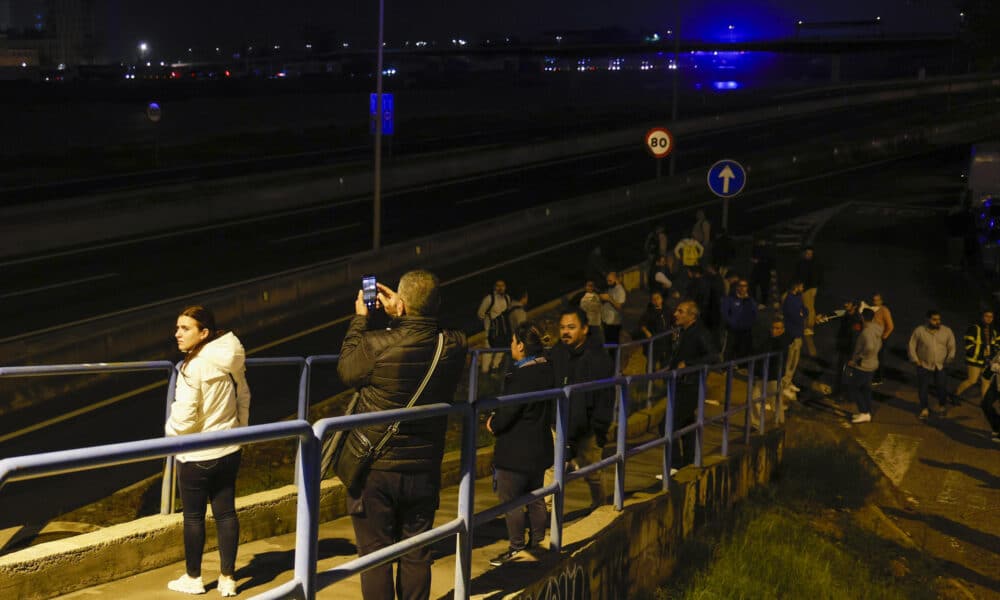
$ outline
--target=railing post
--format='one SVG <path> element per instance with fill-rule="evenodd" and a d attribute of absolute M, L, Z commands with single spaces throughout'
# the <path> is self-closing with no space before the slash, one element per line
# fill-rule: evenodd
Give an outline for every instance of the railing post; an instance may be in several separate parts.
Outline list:
<path fill-rule="evenodd" d="M 765 357 L 762 372 L 762 393 L 759 402 L 759 421 L 758 432 L 763 435 L 765 431 L 766 411 L 766 401 L 768 396 L 769 376 L 769 366 L 771 355 L 769 354 Z M 781 389 L 780 379 L 776 383 L 776 388 L 780 394 Z"/>
<path fill-rule="evenodd" d="M 478 373 L 479 351 L 475 349 L 470 355 L 468 403 L 472 404 L 476 401 L 478 393 Z"/>
<path fill-rule="evenodd" d="M 785 365 L 786 358 L 784 353 L 779 353 L 779 359 L 777 379 L 779 383 L 776 387 L 775 410 L 775 423 L 780 424 L 784 422 L 784 394 L 783 385 Z"/>
<path fill-rule="evenodd" d="M 174 509 L 174 502 L 175 492 L 174 488 L 175 474 L 175 457 L 171 455 L 165 458 L 164 470 L 161 485 L 161 495 L 160 514 L 165 515 L 172 514 Z M 177 368 L 171 368 L 167 387 L 165 421 L 169 420 L 172 405 L 175 395 L 177 372 Z"/>
<path fill-rule="evenodd" d="M 622 375 L 621 370 L 621 357 L 622 351 L 621 344 L 617 344 L 615 348 L 615 355 L 614 376 L 619 377 Z"/>
<path fill-rule="evenodd" d="M 698 400 L 697 413 L 697 424 L 695 432 L 695 466 L 699 468 L 703 467 L 703 453 L 702 449 L 704 436 L 704 412 L 706 389 L 708 366 L 701 366 L 698 374 L 699 378 Z"/>
<path fill-rule="evenodd" d="M 296 548 L 294 560 L 294 570 L 296 579 L 301 582 L 305 600 L 313 600 L 317 591 L 316 586 L 316 576 L 318 556 L 319 514 L 320 483 L 321 442 L 313 432 L 299 436 L 299 447 L 296 463 L 296 475 L 298 492 L 296 530 Z"/>
<path fill-rule="evenodd" d="M 461 477 L 458 495 L 458 517 L 464 521 L 464 528 L 456 537 L 456 559 L 454 593 L 453 597 L 457 600 L 469 600 L 471 593 L 471 565 L 473 542 L 473 525 L 475 485 L 477 461 L 476 443 L 478 428 L 478 413 L 474 401 L 465 407 L 462 432 Z"/>
<path fill-rule="evenodd" d="M 663 452 L 663 475 L 662 479 L 663 487 L 663 491 L 669 491 L 669 486 L 670 472 L 672 465 L 674 426 L 674 422 L 676 407 L 676 387 L 677 381 L 676 371 L 671 371 L 667 384 L 666 406 L 665 417 L 665 426 L 664 428 L 666 441 Z"/>
<path fill-rule="evenodd" d="M 621 511 L 623 507 L 625 488 L 625 458 L 628 414 L 627 409 L 629 401 L 629 391 L 630 381 L 626 380 L 626 385 L 616 384 L 618 409 L 617 422 L 617 432 L 616 449 L 617 459 L 615 472 L 616 476 L 616 483 L 614 493 L 614 505 L 616 510 Z"/>
<path fill-rule="evenodd" d="M 723 435 L 721 443 L 721 457 L 728 457 L 728 448 L 730 428 L 729 427 L 729 411 L 731 403 L 731 397 L 733 382 L 734 362 L 728 363 L 725 391 L 725 396 L 723 402 L 723 421 L 722 425 Z"/>
<path fill-rule="evenodd" d="M 744 432 L 744 444 L 749 447 L 752 427 L 752 413 L 754 397 L 755 375 L 755 369 L 756 359 L 751 359 L 748 366 L 747 389 Z"/>
<path fill-rule="evenodd" d="M 647 359 L 647 365 L 646 374 L 649 375 L 655 370 L 654 344 L 653 340 L 656 336 L 652 336 L 648 344 Z M 647 382 L 647 400 L 646 405 L 648 409 L 652 407 L 653 399 L 652 400 L 653 392 L 653 380 L 649 379 Z"/>
<path fill-rule="evenodd" d="M 558 552 L 562 550 L 563 519 L 565 484 L 565 469 L 566 455 L 565 450 L 569 421 L 568 417 L 569 405 L 569 394 L 564 387 L 562 394 L 556 397 L 556 401 L 554 461 L 554 478 L 557 488 L 553 498 L 550 531 L 550 550 Z"/>
<path fill-rule="evenodd" d="M 310 398 L 311 362 L 307 357 L 300 366 L 300 373 L 298 399 L 297 416 L 299 420 L 308 421 L 308 408 L 310 404 Z M 299 465 L 296 464 L 294 471 L 293 485 L 298 485 L 299 481 Z M 300 459 L 297 453 L 296 458 L 297 464 Z"/>

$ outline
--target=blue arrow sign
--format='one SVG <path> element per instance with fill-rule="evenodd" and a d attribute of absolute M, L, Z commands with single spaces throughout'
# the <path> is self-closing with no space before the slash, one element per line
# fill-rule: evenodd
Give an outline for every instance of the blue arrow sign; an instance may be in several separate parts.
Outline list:
<path fill-rule="evenodd" d="M 725 159 L 717 162 L 710 167 L 707 178 L 708 185 L 711 191 L 716 195 L 723 198 L 728 198 L 738 195 L 743 189 L 747 180 L 745 168 L 734 160 Z"/>

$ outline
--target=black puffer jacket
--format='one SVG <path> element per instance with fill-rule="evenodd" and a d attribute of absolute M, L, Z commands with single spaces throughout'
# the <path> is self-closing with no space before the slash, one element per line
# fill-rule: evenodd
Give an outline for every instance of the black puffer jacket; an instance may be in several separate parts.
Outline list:
<path fill-rule="evenodd" d="M 345 384 L 354 387 L 360 392 L 356 412 L 371 412 L 405 407 L 427 373 L 435 353 L 439 328 L 436 318 L 405 316 L 397 321 L 393 329 L 366 331 L 367 317 L 354 316 L 342 344 L 338 373 Z M 398 432 L 390 441 L 372 468 L 376 470 L 403 472 L 440 472 L 447 418 L 436 418 L 401 422 Z M 453 402 L 457 384 L 465 364 L 467 344 L 464 333 L 445 329 L 443 354 L 431 379 L 418 400 L 417 405 Z M 380 425 L 361 429 L 373 445 L 380 440 L 389 425 Z"/>
<path fill-rule="evenodd" d="M 614 366 L 610 358 L 598 340 L 589 336 L 587 341 L 578 348 L 571 348 L 562 342 L 553 347 L 550 353 L 557 385 L 561 386 L 613 377 Z M 570 445 L 593 432 L 599 445 L 603 445 L 607 440 L 607 434 L 614 415 L 615 387 L 609 387 L 583 392 L 574 392 L 570 398 L 568 441 Z"/>
<path fill-rule="evenodd" d="M 499 407 L 492 416 L 491 424 L 496 440 L 494 455 L 494 464 L 497 468 L 524 473 L 533 473 L 545 470 L 553 465 L 553 440 L 551 432 L 554 414 L 554 398 L 529 404 L 507 405 Z M 543 358 L 514 369 L 506 386 L 505 395 L 515 394 L 556 388 L 551 364 Z"/>

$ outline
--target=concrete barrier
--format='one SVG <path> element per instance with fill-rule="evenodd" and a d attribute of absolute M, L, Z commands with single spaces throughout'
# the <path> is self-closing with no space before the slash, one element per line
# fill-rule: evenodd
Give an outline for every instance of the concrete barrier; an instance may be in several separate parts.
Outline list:
<path fill-rule="evenodd" d="M 574 549 L 545 575 L 523 589 L 503 597 L 508 599 L 533 600 L 540 598 L 555 598 L 605 600 L 650 596 L 667 580 L 676 566 L 678 551 L 683 541 L 698 527 L 723 515 L 755 488 L 766 484 L 772 477 L 781 462 L 784 445 L 784 429 L 775 429 L 760 437 L 754 437 L 749 447 L 739 449 L 726 458 L 709 457 L 703 469 L 684 469 L 679 472 L 669 493 L 637 494 L 626 501 L 622 512 L 616 512 L 610 507 L 602 507 L 586 519 L 568 526 L 564 533 L 564 545 Z"/>

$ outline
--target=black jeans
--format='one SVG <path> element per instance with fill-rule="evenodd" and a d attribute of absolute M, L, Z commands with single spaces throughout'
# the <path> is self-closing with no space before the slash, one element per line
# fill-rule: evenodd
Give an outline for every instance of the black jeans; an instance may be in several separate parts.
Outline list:
<path fill-rule="evenodd" d="M 728 328 L 726 348 L 726 360 L 734 360 L 744 358 L 750 356 L 753 351 L 752 329 L 743 330 Z"/>
<path fill-rule="evenodd" d="M 676 386 L 676 395 L 673 424 L 674 438 L 672 445 L 672 467 L 679 469 L 694 462 L 695 447 L 697 442 L 695 432 L 690 432 L 682 437 L 676 436 L 676 431 L 696 422 L 697 418 L 698 394 L 698 383 L 683 383 L 679 380 Z M 661 423 L 659 429 L 662 436 L 665 432 L 665 426 Z M 694 377 L 692 374 L 687 377 Z"/>
<path fill-rule="evenodd" d="M 235 573 L 235 563 L 239 538 L 239 523 L 235 508 L 235 482 L 241 459 L 241 450 L 215 460 L 205 461 L 177 462 L 178 480 L 183 506 L 183 532 L 187 574 L 192 577 L 200 577 L 205 540 L 205 523 L 207 503 L 211 501 L 217 532 L 221 574 L 232 577 Z"/>
<path fill-rule="evenodd" d="M 434 515 L 439 503 L 440 474 L 427 472 L 406 473 L 374 470 L 368 474 L 360 497 L 349 496 L 348 501 L 355 533 L 359 556 L 364 556 L 397 542 L 430 530 L 433 525 Z M 388 600 L 396 597 L 405 600 L 426 600 L 430 594 L 432 557 L 430 545 L 414 550 L 400 558 L 395 583 L 392 575 L 393 564 L 389 563 L 367 571 L 361 574 L 362 593 L 365 600 Z"/>
<path fill-rule="evenodd" d="M 936 393 L 938 400 L 938 407 L 942 410 L 946 405 L 948 396 L 945 373 L 942 369 L 930 370 L 917 365 L 918 393 L 918 397 L 921 409 L 928 409 L 928 403 L 929 389 L 932 383 L 936 389 Z"/>
<path fill-rule="evenodd" d="M 544 536 L 547 517 L 544 499 L 538 499 L 523 507 L 507 512 L 505 517 L 510 548 L 518 551 L 526 547 L 524 536 L 526 520 L 530 531 L 528 546 L 535 547 L 539 546 Z M 495 475 L 497 496 L 502 503 L 508 502 L 544 486 L 544 469 L 534 473 L 525 473 L 497 468 Z"/>

